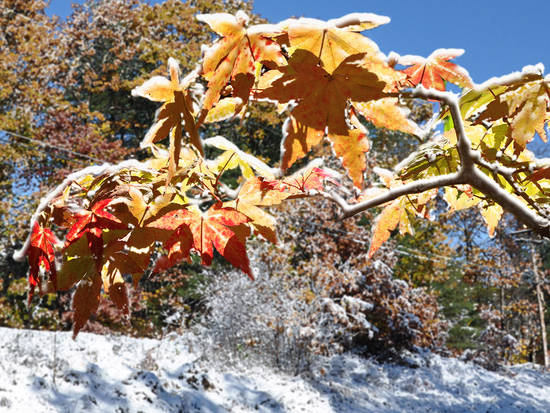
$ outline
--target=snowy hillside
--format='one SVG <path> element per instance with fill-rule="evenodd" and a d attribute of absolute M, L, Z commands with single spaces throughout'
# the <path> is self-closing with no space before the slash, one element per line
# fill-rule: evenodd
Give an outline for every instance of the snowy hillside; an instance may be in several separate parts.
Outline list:
<path fill-rule="evenodd" d="M 290 377 L 259 367 L 252 369 L 220 369 L 197 353 L 198 338 L 191 335 L 183 337 L 171 335 L 161 341 L 103 336 L 81 333 L 76 341 L 71 340 L 70 333 L 54 333 L 0 328 L 0 411 L 27 412 L 254 412 L 434 412 L 550 412 L 550 374 L 541 373 L 528 365 L 513 367 L 510 374 L 497 374 L 457 360 L 431 356 L 414 360 L 418 368 L 381 364 L 347 355 L 320 360 L 309 376 Z"/>

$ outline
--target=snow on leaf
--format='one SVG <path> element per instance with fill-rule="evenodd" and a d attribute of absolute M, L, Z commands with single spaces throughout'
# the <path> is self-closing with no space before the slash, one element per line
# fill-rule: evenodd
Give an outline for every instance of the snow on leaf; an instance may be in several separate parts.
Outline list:
<path fill-rule="evenodd" d="M 479 123 L 486 120 L 491 121 L 505 119 L 510 125 L 509 135 L 513 139 L 516 145 L 516 154 L 525 148 L 527 143 L 531 141 L 536 133 L 544 140 L 546 140 L 545 124 L 550 120 L 550 87 L 543 77 L 539 75 L 539 79 L 525 83 L 517 83 L 507 87 L 503 92 L 497 95 L 493 93 L 494 99 L 480 112 L 477 121 Z"/>
<path fill-rule="evenodd" d="M 207 24 L 222 37 L 205 51 L 203 62 L 203 75 L 208 81 L 208 88 L 205 95 L 203 106 L 205 110 L 210 110 L 218 101 L 222 91 L 230 80 L 233 88 L 233 97 L 239 97 L 244 102 L 248 101 L 249 94 L 254 82 L 255 62 L 272 62 L 276 64 L 284 64 L 285 60 L 281 52 L 280 46 L 269 38 L 281 34 L 281 30 L 277 26 L 271 25 L 259 25 L 246 28 L 248 18 L 244 12 L 240 12 L 235 16 L 227 13 L 201 14 L 196 16 L 198 20 Z"/>
<path fill-rule="evenodd" d="M 357 154 L 362 160 L 347 161 L 356 186 L 362 182 L 360 176 L 364 169 L 364 153 L 369 149 L 362 136 L 359 140 L 360 132 L 350 131 L 346 119 L 346 109 L 349 101 L 368 101 L 382 97 L 386 83 L 380 81 L 376 74 L 364 68 L 364 63 L 369 57 L 365 54 L 349 56 L 330 74 L 317 64 L 317 57 L 310 52 L 298 49 L 293 55 L 288 65 L 269 72 L 260 78 L 257 96 L 276 100 L 282 103 L 296 100 L 297 103 L 284 127 L 285 134 L 283 146 L 282 169 L 287 169 L 298 159 L 302 158 L 311 148 L 319 143 L 325 134 L 325 129 L 329 139 L 339 148 L 344 149 L 346 140 L 354 149 L 354 158 Z M 338 156 L 344 156 L 341 151 Z"/>
<path fill-rule="evenodd" d="M 327 26 L 331 27 L 332 26 L 348 31 L 359 32 L 372 29 L 382 25 L 387 24 L 391 21 L 389 17 L 385 16 L 377 15 L 373 13 L 351 13 L 339 18 L 327 21 Z"/>
<path fill-rule="evenodd" d="M 465 50 L 459 49 L 437 49 L 427 59 L 422 57 L 409 55 L 400 57 L 399 63 L 408 67 L 402 71 L 411 77 L 407 80 L 414 86 L 421 84 L 426 88 L 431 88 L 442 91 L 445 90 L 445 81 L 464 87 L 472 88 L 473 84 L 467 71 L 463 68 L 448 61 L 463 54 Z"/>
<path fill-rule="evenodd" d="M 162 102 L 174 101 L 174 92 L 180 89 L 179 78 L 179 63 L 174 59 L 169 57 L 168 66 L 170 74 L 170 80 L 161 76 L 155 76 L 145 82 L 141 85 L 135 88 L 131 92 L 132 96 L 140 96 L 153 101 Z"/>
<path fill-rule="evenodd" d="M 193 103 L 190 94 L 185 91 L 193 79 L 193 76 L 184 79 L 182 84 L 179 79 L 179 65 L 175 59 L 170 58 L 168 61 L 170 80 L 159 76 L 155 76 L 132 90 L 132 96 L 140 96 L 153 101 L 165 102 L 155 115 L 155 122 L 148 131 L 140 145 L 142 148 L 149 147 L 173 133 L 170 144 L 170 151 L 172 163 L 172 171 L 179 161 L 179 153 L 181 149 L 182 131 L 182 122 L 190 136 L 190 142 L 200 151 L 202 150 L 196 130 L 193 112 Z"/>
<path fill-rule="evenodd" d="M 379 128 L 383 127 L 391 130 L 395 130 L 419 136 L 421 131 L 417 124 L 407 118 L 406 113 L 400 106 L 397 98 L 383 98 L 381 99 L 365 102 L 353 102 L 353 106 L 359 114 L 363 116 L 375 126 Z"/>
<path fill-rule="evenodd" d="M 389 22 L 388 18 L 368 13 L 363 14 L 355 13 L 325 22 L 320 20 L 308 18 L 290 19 L 282 22 L 278 25 L 287 31 L 290 45 L 289 51 L 291 55 L 300 50 L 308 51 L 314 55 L 327 73 L 332 74 L 343 61 L 351 55 L 362 53 L 367 53 L 372 61 L 383 62 L 384 58 L 375 43 L 358 32 Z"/>

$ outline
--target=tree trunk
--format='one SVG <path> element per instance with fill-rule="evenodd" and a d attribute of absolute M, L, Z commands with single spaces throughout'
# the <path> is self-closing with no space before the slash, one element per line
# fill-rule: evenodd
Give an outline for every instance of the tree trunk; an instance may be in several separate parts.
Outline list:
<path fill-rule="evenodd" d="M 532 253 L 532 257 L 533 271 L 535 276 L 536 292 L 539 314 L 540 330 L 541 334 L 543 351 L 544 361 L 544 365 L 547 370 L 549 363 L 547 340 L 546 328 L 545 321 L 545 312 L 543 292 L 541 286 L 541 278 L 538 269 L 538 261 L 534 246 L 532 246 L 531 249 Z"/>

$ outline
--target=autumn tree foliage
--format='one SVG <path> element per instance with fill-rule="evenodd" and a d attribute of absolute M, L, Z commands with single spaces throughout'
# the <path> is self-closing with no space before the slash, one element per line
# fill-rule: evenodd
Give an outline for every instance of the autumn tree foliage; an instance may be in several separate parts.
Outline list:
<path fill-rule="evenodd" d="M 177 58 L 167 58 L 167 76 L 157 74 L 132 89 L 132 96 L 157 103 L 158 108 L 153 122 L 140 145 L 150 151 L 151 158 L 85 168 L 70 175 L 42 200 L 31 221 L 31 234 L 16 258 L 30 260 L 30 299 L 36 288 L 42 293 L 77 287 L 73 298 L 75 336 L 98 307 L 102 290 L 122 312 L 128 312 L 127 277 L 137 282 L 146 270 L 162 271 L 180 262 L 196 259 L 209 266 L 216 252 L 251 279 L 255 275 L 246 250 L 247 239 L 256 236 L 277 243 L 277 222 L 266 208 L 297 198 L 324 198 L 332 202 L 345 219 L 374 207 L 382 207 L 373 225 L 367 259 L 372 259 L 394 231 L 411 234 L 413 217 L 427 218 L 439 189 L 444 188 L 445 200 L 451 209 L 478 208 L 493 237 L 504 209 L 514 214 L 519 221 L 541 236 L 550 234 L 547 206 L 550 164 L 538 159 L 525 147 L 537 134 L 545 140 L 545 125 L 549 118 L 550 83 L 541 66 L 527 66 L 520 72 L 474 85 L 466 70 L 451 62 L 462 50 L 438 49 L 429 57 L 386 55 L 362 32 L 390 22 L 389 18 L 367 13 L 355 13 L 328 21 L 304 18 L 289 19 L 277 24 L 252 24 L 244 10 L 234 13 L 201 13 L 194 17 L 209 27 L 217 39 L 203 48 L 199 66 L 182 74 Z M 274 102 L 284 120 L 280 163 L 272 166 L 238 147 L 227 137 L 209 134 L 218 121 L 240 118 L 246 125 L 248 113 L 260 101 Z M 365 120 L 378 127 L 417 135 L 423 143 L 391 169 L 369 166 L 369 135 Z M 439 112 L 429 122 L 417 123 L 407 117 L 407 103 L 416 100 L 431 102 Z M 325 141 L 329 141 L 334 155 L 341 160 L 341 173 L 322 166 L 322 158 L 307 162 L 307 156 Z M 355 186 L 350 190 L 339 183 L 345 173 Z M 448 82 L 463 89 L 459 95 L 445 90 Z M 116 71 L 107 60 L 105 70 Z"/>

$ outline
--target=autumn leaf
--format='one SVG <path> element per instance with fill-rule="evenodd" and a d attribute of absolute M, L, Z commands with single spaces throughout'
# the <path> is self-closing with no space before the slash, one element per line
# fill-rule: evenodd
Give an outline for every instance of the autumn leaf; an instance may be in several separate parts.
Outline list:
<path fill-rule="evenodd" d="M 489 205 L 485 202 L 482 204 L 480 204 L 480 212 L 485 221 L 487 225 L 488 232 L 490 237 L 493 238 L 495 234 L 495 231 L 501 218 L 503 214 L 503 209 L 500 205 L 496 204 Z"/>
<path fill-rule="evenodd" d="M 421 84 L 426 88 L 431 88 L 443 91 L 445 90 L 445 81 L 464 87 L 472 88 L 473 84 L 467 71 L 463 68 L 448 61 L 463 54 L 465 50 L 459 49 L 436 49 L 427 59 L 419 56 L 407 55 L 399 58 L 399 63 L 405 66 L 411 66 L 402 71 L 409 76 L 408 82 L 414 86 Z"/>
<path fill-rule="evenodd" d="M 36 286 L 40 284 L 40 269 L 51 273 L 51 280 L 55 286 L 57 276 L 56 272 L 54 248 L 59 242 L 51 230 L 43 227 L 35 221 L 30 238 L 30 244 L 27 252 L 29 264 L 29 284 L 30 288 L 29 292 L 28 301 L 31 301 Z"/>
<path fill-rule="evenodd" d="M 254 177 L 245 181 L 238 194 L 237 201 L 240 203 L 247 203 L 258 206 L 268 206 L 280 204 L 284 200 L 291 196 L 290 192 L 285 192 L 281 187 L 280 181 L 269 181 L 262 177 Z"/>
<path fill-rule="evenodd" d="M 257 97 L 274 99 L 280 102 L 289 102 L 296 99 L 297 104 L 284 126 L 285 137 L 283 143 L 282 169 L 286 169 L 303 156 L 324 137 L 326 129 L 328 138 L 332 141 L 336 155 L 343 158 L 346 167 L 356 186 L 360 187 L 363 181 L 362 174 L 366 167 L 365 154 L 369 148 L 364 131 L 360 129 L 350 129 L 346 121 L 346 109 L 349 101 L 368 101 L 382 97 L 386 83 L 380 81 L 376 74 L 365 69 L 363 64 L 370 58 L 365 54 L 349 56 L 330 74 L 317 64 L 317 57 L 311 53 L 303 50 L 298 50 L 293 55 L 288 65 L 268 72 L 260 79 Z"/>
<path fill-rule="evenodd" d="M 378 128 L 385 128 L 415 135 L 420 135 L 421 131 L 417 124 L 407 118 L 405 110 L 399 106 L 398 98 L 384 98 L 365 102 L 353 102 L 353 106 L 358 113 L 365 117 L 365 119 L 372 123 Z"/>
<path fill-rule="evenodd" d="M 239 97 L 243 102 L 247 102 L 255 77 L 255 62 L 272 62 L 277 65 L 285 64 L 285 60 L 281 52 L 280 46 L 269 38 L 281 34 L 281 30 L 275 25 L 258 25 L 246 28 L 249 19 L 245 12 L 240 11 L 234 16 L 227 13 L 203 14 L 196 15 L 198 20 L 208 24 L 210 28 L 222 37 L 205 51 L 202 65 L 203 76 L 209 81 L 202 108 L 208 111 L 218 102 L 221 92 L 230 80 L 233 90 L 233 97 Z"/>
<path fill-rule="evenodd" d="M 545 125 L 550 119 L 550 87 L 547 80 L 540 75 L 538 80 L 526 82 L 520 82 L 508 86 L 505 90 L 498 94 L 493 93 L 494 99 L 483 109 L 479 113 L 475 123 L 480 123 L 484 121 L 494 121 L 503 119 L 511 126 L 508 135 L 514 140 L 516 147 L 516 154 L 519 154 L 533 138 L 536 132 L 541 138 L 546 141 L 547 135 L 545 129 Z"/>
<path fill-rule="evenodd" d="M 121 272 L 119 268 L 112 264 L 112 261 L 108 261 L 103 267 L 101 273 L 101 277 L 103 284 L 103 290 L 108 293 L 111 300 L 123 314 L 128 315 L 129 313 L 129 301 L 127 288 Z"/>
<path fill-rule="evenodd" d="M 290 45 L 289 53 L 292 55 L 300 50 L 304 50 L 313 54 L 326 72 L 331 74 L 351 55 L 365 53 L 370 56 L 370 62 L 375 63 L 382 62 L 383 58 L 376 44 L 372 41 L 358 32 L 373 28 L 389 22 L 389 18 L 369 13 L 353 13 L 327 22 L 310 18 L 290 19 L 279 23 L 280 27 L 287 31 Z"/>
<path fill-rule="evenodd" d="M 426 218 L 427 212 L 426 204 L 437 195 L 437 189 L 421 193 L 404 197 L 400 197 L 383 206 L 384 208 L 375 220 L 372 232 L 371 241 L 367 257 L 371 258 L 385 241 L 390 237 L 392 231 L 399 227 L 400 234 L 413 233 L 413 229 L 409 217 L 409 213 Z M 398 187 L 404 184 L 394 173 L 388 170 L 378 167 L 373 170 L 380 178 L 386 187 L 390 189 Z M 385 193 L 378 187 L 373 187 L 363 192 L 358 198 L 359 201 L 365 201 Z"/>
<path fill-rule="evenodd" d="M 169 58 L 168 63 L 170 75 L 170 80 L 160 76 L 155 76 L 132 90 L 132 96 L 140 96 L 150 100 L 164 103 L 155 114 L 155 122 L 148 131 L 140 145 L 143 148 L 149 147 L 153 144 L 165 138 L 170 136 L 170 170 L 172 175 L 179 162 L 182 137 L 182 123 L 190 137 L 190 142 L 202 155 L 202 147 L 195 123 L 193 112 L 193 101 L 187 90 L 194 78 L 193 73 L 180 82 L 179 75 L 179 65 L 175 59 Z"/>
<path fill-rule="evenodd" d="M 217 136 L 204 140 L 205 145 L 226 151 L 216 159 L 209 163 L 210 169 L 219 171 L 233 169 L 239 167 L 244 178 L 248 179 L 254 176 L 253 170 L 262 176 L 270 179 L 274 179 L 275 171 L 263 162 L 254 156 L 242 151 L 233 143 L 221 136 Z"/>
<path fill-rule="evenodd" d="M 401 202 L 398 198 L 389 205 L 385 207 L 375 220 L 369 249 L 367 256 L 371 258 L 384 242 L 390 237 L 391 233 L 397 226 L 401 220 L 402 214 L 405 213 Z"/>
<path fill-rule="evenodd" d="M 102 281 L 98 273 L 93 279 L 83 279 L 78 284 L 72 300 L 72 307 L 74 311 L 73 318 L 73 339 L 75 339 L 79 332 L 85 325 L 92 314 L 96 313 L 99 305 Z"/>
<path fill-rule="evenodd" d="M 245 272 L 251 279 L 253 277 L 246 251 L 245 242 L 250 230 L 244 225 L 251 220 L 240 212 L 232 208 L 223 207 L 220 203 L 214 205 L 204 213 L 198 210 L 184 209 L 173 211 L 150 223 L 149 227 L 173 231 L 181 231 L 176 241 L 182 243 L 180 248 L 182 255 L 189 244 L 189 240 L 192 236 L 192 246 L 201 256 L 204 265 L 210 265 L 213 258 L 213 246 L 229 263 Z M 189 232 L 180 227 L 188 228 Z"/>
<path fill-rule="evenodd" d="M 480 198 L 473 196 L 473 191 L 470 185 L 456 185 L 456 187 L 445 187 L 445 193 L 444 198 L 450 208 L 450 212 L 458 211 L 472 207 L 476 205 L 480 202 Z"/>
<path fill-rule="evenodd" d="M 66 237 L 66 247 L 83 236 L 86 236 L 90 250 L 99 263 L 103 253 L 103 242 L 102 235 L 103 229 L 122 229 L 127 226 L 115 216 L 106 210 L 113 199 L 104 199 L 93 204 L 89 210 L 82 209 L 78 212 L 76 221 L 70 229 Z"/>

